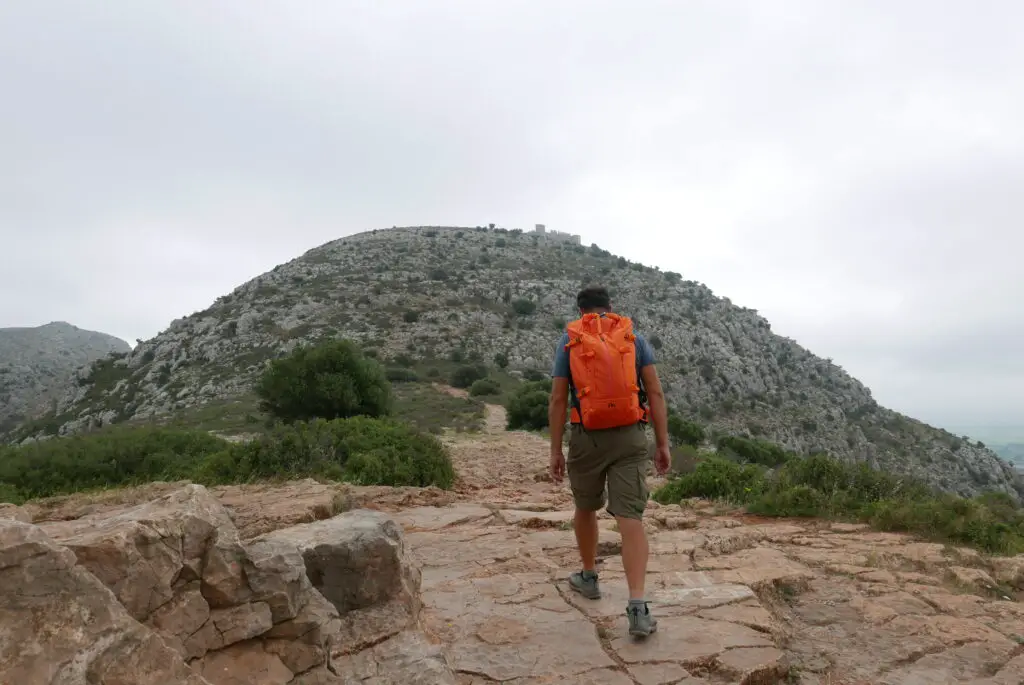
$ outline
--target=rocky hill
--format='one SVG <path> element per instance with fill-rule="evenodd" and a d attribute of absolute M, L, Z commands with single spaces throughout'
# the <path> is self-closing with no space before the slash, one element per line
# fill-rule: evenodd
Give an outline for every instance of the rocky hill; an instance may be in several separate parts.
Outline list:
<path fill-rule="evenodd" d="M 600 281 L 612 290 L 616 309 L 633 317 L 659 351 L 659 368 L 674 407 L 713 429 L 763 437 L 799 451 L 825 450 L 840 457 L 922 477 L 940 488 L 967 495 L 994 488 L 1020 499 L 1024 486 L 1009 465 L 983 446 L 879 406 L 866 388 L 837 365 L 772 332 L 770 324 L 754 310 L 738 307 L 703 285 L 614 256 L 596 246 L 584 247 L 565 237 L 478 228 L 417 227 L 366 232 L 330 242 L 245 283 L 204 310 L 179 320 L 123 357 L 110 357 L 79 371 L 79 384 L 63 399 L 49 419 L 22 430 L 14 438 L 70 433 L 130 419 L 145 420 L 246 395 L 266 361 L 302 344 L 337 335 L 356 339 L 385 358 L 403 355 L 421 359 L 463 358 L 507 361 L 509 372 L 547 371 L 559 331 L 574 312 L 574 296 L 581 285 Z"/>
<path fill-rule="evenodd" d="M 45 411 L 64 394 L 77 369 L 112 353 L 128 353 L 131 348 L 126 342 L 110 335 L 81 329 L 64 322 L 54 322 L 38 327 L 0 328 L 0 433 L 25 419 Z"/>

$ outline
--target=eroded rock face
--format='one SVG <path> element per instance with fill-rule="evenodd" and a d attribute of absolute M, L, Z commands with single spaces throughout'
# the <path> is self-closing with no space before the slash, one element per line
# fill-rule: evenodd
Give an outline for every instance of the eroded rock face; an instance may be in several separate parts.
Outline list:
<path fill-rule="evenodd" d="M 16 684 L 91 685 L 211 685 L 187 666 L 181 655 L 170 648 L 152 631 L 135 620 L 107 587 L 78 562 L 73 552 L 57 544 L 36 526 L 13 520 L 0 520 L 0 650 L 0 682 Z"/>
<path fill-rule="evenodd" d="M 387 515 L 360 510 L 313 525 L 294 526 L 243 544 L 227 511 L 204 487 L 190 484 L 147 503 L 38 526 L 3 518 L 4 543 L 0 556 L 5 587 L 25 588 L 1 599 L 15 618 L 0 625 L 4 655 L 24 654 L 15 663 L 9 655 L 0 682 L 43 683 L 55 685 L 177 683 L 221 685 L 282 685 L 293 682 L 345 682 L 330 661 L 350 660 L 371 646 L 381 654 L 374 663 L 374 683 L 386 683 L 387 673 L 416 671 L 436 679 L 392 682 L 455 682 L 453 673 L 416 630 L 420 574 L 407 559 L 402 531 Z M 420 645 L 417 659 L 398 658 L 386 645 Z M 28 624 L 35 630 L 12 630 Z"/>
<path fill-rule="evenodd" d="M 282 529 L 254 539 L 250 545 L 256 549 L 280 544 L 297 547 L 304 562 L 306 574 L 313 587 L 334 607 L 340 616 L 338 642 L 340 652 L 353 652 L 399 633 L 415 624 L 420 608 L 419 594 L 421 579 L 420 569 L 409 561 L 401 528 L 385 514 L 368 510 L 356 510 L 329 519 Z"/>
<path fill-rule="evenodd" d="M 202 600 L 212 609 L 237 607 L 254 599 L 243 572 L 243 565 L 249 558 L 225 509 L 202 486 L 189 485 L 156 500 L 117 512 L 86 516 L 76 520 L 43 524 L 44 530 L 57 541 L 74 552 L 80 563 L 109 588 L 134 618 L 143 623 L 188 588 L 198 587 Z"/>

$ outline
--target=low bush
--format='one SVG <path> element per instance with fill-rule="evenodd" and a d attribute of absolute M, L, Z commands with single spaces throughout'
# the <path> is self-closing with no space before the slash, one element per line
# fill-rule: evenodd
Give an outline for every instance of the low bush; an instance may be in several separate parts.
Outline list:
<path fill-rule="evenodd" d="M 210 455 L 229 447 L 230 443 L 206 432 L 157 427 L 126 427 L 119 426 L 89 434 L 50 439 L 21 446 L 0 449 L 0 484 L 7 484 L 22 499 L 33 498 L 118 485 L 133 485 L 160 480 L 176 480 L 189 478 L 194 468 Z"/>
<path fill-rule="evenodd" d="M 765 440 L 753 439 L 737 436 L 723 436 L 718 439 L 716 444 L 719 451 L 740 458 L 741 460 L 770 467 L 774 467 L 784 464 L 791 455 L 780 446 Z"/>
<path fill-rule="evenodd" d="M 419 432 L 404 423 L 392 420 L 357 417 L 337 420 L 319 420 L 279 426 L 271 433 L 246 443 L 240 443 L 205 463 L 198 474 L 203 482 L 232 482 L 282 478 L 287 479 L 300 478 L 314 475 L 364 485 L 419 486 L 434 485 L 448 489 L 454 481 L 454 471 L 449 457 L 443 446 L 434 436 Z"/>
<path fill-rule="evenodd" d="M 456 388 L 469 388 L 476 381 L 487 377 L 487 369 L 483 365 L 477 364 L 468 364 L 457 367 L 452 374 L 450 380 L 450 384 Z"/>
<path fill-rule="evenodd" d="M 847 463 L 824 455 L 805 457 L 791 455 L 773 471 L 752 460 L 746 462 L 705 454 L 693 471 L 675 476 L 652 495 L 660 503 L 675 503 L 690 497 L 718 499 L 745 506 L 748 512 L 768 516 L 819 517 L 868 523 L 881 530 L 910 533 L 926 539 L 972 546 L 987 552 L 1005 554 L 1024 553 L 1024 510 L 1006 495 L 990 493 L 969 499 L 934 491 L 914 479 L 872 469 L 864 464 Z M 779 452 L 754 450 L 750 453 L 754 458 L 772 462 L 778 460 L 764 457 Z"/>
<path fill-rule="evenodd" d="M 396 383 L 415 382 L 419 381 L 419 376 L 415 371 L 409 368 L 399 367 L 391 367 L 386 370 L 386 377 L 389 382 Z"/>
<path fill-rule="evenodd" d="M 538 369 L 528 369 L 523 372 L 523 379 L 528 382 L 541 382 L 550 379 L 549 375 Z"/>
<path fill-rule="evenodd" d="M 489 378 L 476 380 L 471 386 L 469 392 L 471 396 L 492 396 L 501 394 L 502 390 L 498 382 Z"/>
<path fill-rule="evenodd" d="M 511 430 L 541 430 L 548 427 L 548 414 L 549 400 L 552 387 L 552 380 L 547 380 L 527 382 L 519 386 L 506 403 L 507 422 L 506 429 Z"/>
<path fill-rule="evenodd" d="M 365 484 L 451 487 L 455 476 L 447 451 L 436 438 L 396 419 L 354 418 L 278 424 L 268 433 L 250 442 L 233 443 L 203 431 L 153 427 L 119 426 L 79 436 L 52 439 L 23 446 L 0 448 L 0 501 L 19 503 L 27 499 L 157 481 L 189 480 L 209 485 L 267 479 L 317 476 Z"/>
<path fill-rule="evenodd" d="M 670 411 L 668 417 L 668 431 L 673 443 L 683 445 L 697 446 L 703 443 L 706 437 L 704 428 L 699 424 L 687 421 L 674 411 Z"/>

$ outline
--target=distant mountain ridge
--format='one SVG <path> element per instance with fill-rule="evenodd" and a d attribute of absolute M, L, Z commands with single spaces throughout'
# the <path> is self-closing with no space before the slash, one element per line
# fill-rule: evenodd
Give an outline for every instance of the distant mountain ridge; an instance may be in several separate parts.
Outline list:
<path fill-rule="evenodd" d="M 0 328 L 0 433 L 27 419 L 46 411 L 52 403 L 65 394 L 76 372 L 79 368 L 113 353 L 127 353 L 132 349 L 127 342 L 108 334 L 82 329 L 61 320 L 36 327 Z"/>
<path fill-rule="evenodd" d="M 80 372 L 78 381 L 46 421 L 20 431 L 15 438 L 72 433 L 126 420 L 144 420 L 246 396 L 263 365 L 299 345 L 342 335 L 360 342 L 384 359 L 406 356 L 430 360 L 456 354 L 490 364 L 499 356 L 511 372 L 548 371 L 554 347 L 566 320 L 574 315 L 574 295 L 582 285 L 598 282 L 611 288 L 616 309 L 631 316 L 656 349 L 669 400 L 679 411 L 715 431 L 763 437 L 800 452 L 823 450 L 840 457 L 919 477 L 940 488 L 968 496 L 990 488 L 1021 498 L 1024 486 L 1014 468 L 982 446 L 879 406 L 867 388 L 837 365 L 772 332 L 770 324 L 754 310 L 738 307 L 699 284 L 560 237 L 483 228 L 409 227 L 364 232 L 327 243 L 239 286 L 203 311 L 173 321 L 167 329 L 121 358 L 107 358 Z"/>

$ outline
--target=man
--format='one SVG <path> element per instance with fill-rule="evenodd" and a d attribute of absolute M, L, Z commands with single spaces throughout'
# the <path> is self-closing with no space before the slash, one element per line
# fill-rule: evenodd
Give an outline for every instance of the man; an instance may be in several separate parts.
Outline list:
<path fill-rule="evenodd" d="M 569 577 L 571 589 L 592 600 L 600 597 L 598 575 L 595 568 L 598 538 L 597 511 L 603 507 L 607 490 L 607 511 L 616 518 L 622 541 L 622 556 L 629 592 L 627 615 L 630 635 L 645 637 L 658 628 L 645 597 L 645 577 L 648 558 L 648 545 L 642 519 L 649 493 L 645 480 L 649 455 L 645 428 L 648 418 L 653 422 L 656 441 L 655 467 L 659 475 L 667 472 L 670 461 L 665 398 L 656 370 L 653 349 L 643 337 L 633 334 L 631 321 L 612 313 L 610 296 L 604 287 L 590 287 L 577 294 L 577 305 L 582 318 L 569 324 L 555 352 L 552 375 L 553 386 L 549 404 L 549 424 L 551 437 L 550 474 L 555 483 L 560 483 L 567 470 L 575 505 L 574 528 L 583 568 Z M 563 454 L 563 433 L 570 400 L 572 409 L 568 461 Z"/>

